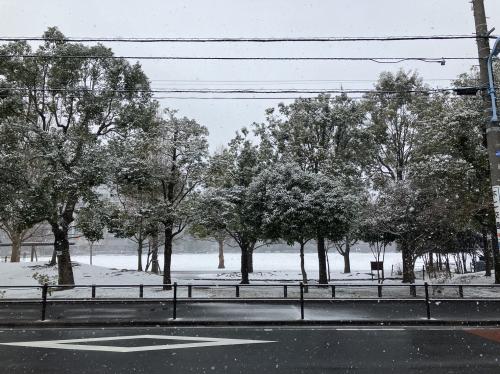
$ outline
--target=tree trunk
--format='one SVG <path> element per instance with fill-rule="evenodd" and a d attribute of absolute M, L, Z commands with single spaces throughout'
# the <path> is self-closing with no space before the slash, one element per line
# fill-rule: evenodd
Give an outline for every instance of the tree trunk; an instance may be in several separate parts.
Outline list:
<path fill-rule="evenodd" d="M 498 236 L 497 229 L 495 224 L 491 225 L 492 246 L 493 260 L 494 264 L 495 276 L 495 284 L 500 284 L 500 256 L 498 242 Z"/>
<path fill-rule="evenodd" d="M 462 268 L 462 264 L 460 259 L 460 255 L 459 254 L 455 254 L 453 255 L 456 267 L 456 273 L 461 274 L 463 273 Z"/>
<path fill-rule="evenodd" d="M 141 236 L 138 241 L 138 245 L 137 252 L 138 257 L 137 270 L 139 271 L 143 271 L 142 260 L 143 244 L 143 240 Z"/>
<path fill-rule="evenodd" d="M 57 263 L 57 253 L 55 249 L 54 249 L 52 253 L 52 256 L 50 262 L 49 261 L 48 266 L 55 266 Z"/>
<path fill-rule="evenodd" d="M 249 261 L 248 257 L 248 250 L 249 246 L 244 243 L 242 243 L 241 245 L 240 243 L 241 255 L 241 284 L 249 284 L 249 276 L 248 265 Z"/>
<path fill-rule="evenodd" d="M 492 254 L 491 248 L 490 248 L 487 235 L 487 229 L 483 226 L 482 233 L 483 250 L 483 254 L 485 261 L 485 276 L 491 276 L 491 271 L 493 267 Z"/>
<path fill-rule="evenodd" d="M 326 257 L 327 271 L 327 277 L 329 283 L 331 280 L 330 261 L 329 263 L 329 253 L 327 249 L 325 253 Z"/>
<path fill-rule="evenodd" d="M 218 239 L 218 250 L 219 248 L 218 257 L 218 269 L 223 269 L 225 268 L 224 259 L 224 240 L 222 239 Z"/>
<path fill-rule="evenodd" d="M 343 255 L 344 263 L 344 273 L 351 273 L 350 264 L 350 241 L 349 237 L 346 237 L 346 245 L 345 250 Z"/>
<path fill-rule="evenodd" d="M 302 277 L 302 280 L 303 284 L 307 285 L 308 282 L 307 275 L 305 268 L 304 249 L 305 245 L 302 241 L 300 244 L 300 265 Z M 306 293 L 308 290 L 308 288 L 306 286 L 304 290 Z"/>
<path fill-rule="evenodd" d="M 171 275 L 171 259 L 172 253 L 173 231 L 172 224 L 167 224 L 164 231 L 165 235 L 164 263 L 163 276 L 163 285 L 164 283 L 163 290 L 169 290 L 173 287 L 169 286 L 172 282 Z"/>
<path fill-rule="evenodd" d="M 324 237 L 318 237 L 317 240 L 317 252 L 318 256 L 319 276 L 319 284 L 328 284 L 327 274 L 326 259 L 326 252 L 325 241 Z"/>
<path fill-rule="evenodd" d="M 409 243 L 404 242 L 402 243 L 401 244 L 402 255 L 403 267 L 403 283 L 414 283 L 415 279 L 414 268 L 414 263 L 412 253 L 411 255 L 411 250 L 408 244 Z"/>
<path fill-rule="evenodd" d="M 20 233 L 12 233 L 11 236 L 12 245 L 11 248 L 11 262 L 20 262 L 20 258 L 21 238 L 22 234 Z"/>
<path fill-rule="evenodd" d="M 247 264 L 248 273 L 253 273 L 254 270 L 253 265 L 253 258 L 254 246 L 249 246 L 248 250 L 247 251 L 247 256 L 248 266 Z"/>
<path fill-rule="evenodd" d="M 158 274 L 159 273 L 158 252 L 158 233 L 156 232 L 151 236 L 152 246 L 152 253 L 151 266 L 151 270 L 154 274 Z"/>
<path fill-rule="evenodd" d="M 74 278 L 72 269 L 69 249 L 68 232 L 68 226 L 61 227 L 56 224 L 52 225 L 52 230 L 55 239 L 54 244 L 54 248 L 57 256 L 58 272 L 58 285 L 74 285 Z"/>
<path fill-rule="evenodd" d="M 351 273 L 350 266 L 350 258 L 348 253 L 347 253 L 343 256 L 344 260 L 344 273 Z"/>
<path fill-rule="evenodd" d="M 464 252 L 461 253 L 461 257 L 463 264 L 463 269 L 464 273 L 468 273 L 467 268 L 467 254 Z"/>

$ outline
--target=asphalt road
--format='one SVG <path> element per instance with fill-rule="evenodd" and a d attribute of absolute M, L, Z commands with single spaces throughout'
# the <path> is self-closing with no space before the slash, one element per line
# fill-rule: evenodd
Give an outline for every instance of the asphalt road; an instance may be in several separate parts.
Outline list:
<path fill-rule="evenodd" d="M 460 373 L 500 373 L 500 329 L 495 328 L 475 329 L 451 328 L 329 328 L 325 327 L 307 328 L 284 327 L 262 328 L 241 327 L 211 328 L 192 327 L 188 328 L 157 328 L 53 329 L 49 328 L 0 330 L 0 372 L 8 374 L 34 373 L 41 374 L 78 374 L 145 373 L 149 374 L 220 373 L 371 373 L 423 373 L 427 374 Z M 126 337 L 121 340 L 108 340 L 116 337 Z M 73 340 L 69 342 L 53 342 L 67 339 Z"/>
<path fill-rule="evenodd" d="M 426 319 L 426 306 L 424 300 L 404 301 L 389 300 L 345 301 L 337 301 L 305 302 L 305 319 L 323 321 L 329 320 L 338 321 L 410 321 Z M 46 319 L 54 321 L 90 322 L 115 321 L 167 321 L 173 317 L 172 302 L 146 301 L 148 302 L 118 303 L 48 303 L 46 313 Z M 177 305 L 177 319 L 187 321 L 265 321 L 274 320 L 287 321 L 300 319 L 300 304 L 296 302 L 243 302 L 205 301 L 201 302 L 179 301 Z M 445 300 L 447 301 L 432 301 L 430 306 L 432 319 L 454 321 L 500 321 L 500 301 Z M 41 303 L 0 303 L 0 325 L 14 321 L 23 322 L 41 320 Z"/>

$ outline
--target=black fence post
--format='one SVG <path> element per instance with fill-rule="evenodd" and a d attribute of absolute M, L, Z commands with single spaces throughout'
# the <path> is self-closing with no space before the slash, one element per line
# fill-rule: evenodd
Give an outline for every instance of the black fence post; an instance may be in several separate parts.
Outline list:
<path fill-rule="evenodd" d="M 382 285 L 378 285 L 378 297 L 381 298 L 382 296 Z"/>
<path fill-rule="evenodd" d="M 177 284 L 178 283 L 174 282 L 173 287 L 173 319 L 175 320 L 177 316 Z"/>
<path fill-rule="evenodd" d="M 425 265 L 423 265 L 422 268 L 422 280 L 425 281 Z"/>
<path fill-rule="evenodd" d="M 143 298 L 144 294 L 144 288 L 143 284 L 140 284 L 139 287 L 139 297 L 142 298 Z"/>
<path fill-rule="evenodd" d="M 300 286 L 300 302 L 301 316 L 301 320 L 304 320 L 304 285 L 301 281 Z"/>
<path fill-rule="evenodd" d="M 93 300 L 96 296 L 96 287 L 97 286 L 93 285 L 91 287 L 91 297 Z"/>
<path fill-rule="evenodd" d="M 463 298 L 464 296 L 463 289 L 463 285 L 459 285 L 459 294 L 460 298 Z"/>
<path fill-rule="evenodd" d="M 42 288 L 42 307 L 41 320 L 44 321 L 46 316 L 47 295 L 48 293 L 48 285 L 49 284 L 45 283 Z"/>
<path fill-rule="evenodd" d="M 430 320 L 431 318 L 430 304 L 429 295 L 428 283 L 426 282 L 424 283 L 425 289 L 425 297 L 426 307 L 427 319 Z"/>
<path fill-rule="evenodd" d="M 335 298 L 336 296 L 336 287 L 337 286 L 333 285 L 331 287 L 331 294 L 332 298 Z"/>
<path fill-rule="evenodd" d="M 284 298 L 287 298 L 288 293 L 287 290 L 287 285 L 284 285 L 283 288 L 283 292 Z"/>
<path fill-rule="evenodd" d="M 239 285 L 236 285 L 236 297 L 239 298 L 240 296 L 240 290 Z"/>
<path fill-rule="evenodd" d="M 192 284 L 188 285 L 188 298 L 191 298 L 192 296 L 192 285 L 190 285 Z"/>

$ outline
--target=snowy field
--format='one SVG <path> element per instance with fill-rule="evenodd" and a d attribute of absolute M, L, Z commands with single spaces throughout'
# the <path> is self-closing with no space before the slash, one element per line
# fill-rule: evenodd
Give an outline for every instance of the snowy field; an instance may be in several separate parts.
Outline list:
<path fill-rule="evenodd" d="M 218 253 L 184 254 L 172 254 L 172 272 L 191 272 L 195 273 L 212 272 L 238 272 L 240 268 L 240 254 L 235 252 L 227 252 L 225 256 L 225 269 L 221 271 L 217 269 L 218 263 Z M 273 272 L 300 273 L 300 261 L 298 253 L 270 253 L 255 251 L 254 256 L 254 272 Z M 95 255 L 92 264 L 111 268 L 137 270 L 137 256 L 129 255 Z M 372 253 L 351 253 L 351 271 L 370 273 L 370 261 L 375 261 Z M 332 277 L 340 277 L 343 270 L 343 257 L 337 253 L 330 253 L 329 258 Z M 311 279 L 317 277 L 318 261 L 316 253 L 305 253 L 305 260 L 306 271 Z M 386 253 L 384 265 L 386 276 L 390 275 L 392 265 L 401 264 L 401 253 Z M 72 256 L 72 260 L 84 264 L 90 264 L 89 256 Z M 147 256 L 143 256 L 143 267 L 146 263 Z M 159 256 L 160 267 L 163 263 L 163 257 Z M 48 258 L 39 258 L 40 261 L 48 261 Z M 297 275 L 295 279 L 299 279 L 301 275 Z"/>
<path fill-rule="evenodd" d="M 144 284 L 144 298 L 160 298 L 171 297 L 171 291 L 162 291 L 160 287 L 147 287 L 147 285 L 158 285 L 162 283 L 161 276 L 133 270 L 138 259 L 134 256 L 98 256 L 93 257 L 93 266 L 88 265 L 88 257 L 73 256 L 75 281 L 77 285 L 86 285 L 99 284 L 111 287 L 97 289 L 97 297 L 138 297 L 139 287 L 119 288 L 110 285 Z M 235 288 L 229 286 L 211 287 L 201 286 L 208 283 L 236 284 L 239 279 L 239 257 L 237 253 L 226 253 L 226 270 L 217 270 L 217 254 L 173 254 L 173 280 L 182 285 L 194 284 L 193 297 L 234 297 Z M 330 256 L 332 284 L 336 284 L 336 297 L 377 297 L 377 280 L 371 281 L 369 265 L 372 258 L 370 254 L 358 254 L 354 253 L 351 258 L 352 274 L 343 274 L 343 261 L 339 255 Z M 255 253 L 254 258 L 255 271 L 250 277 L 253 284 L 265 284 L 289 282 L 288 293 L 289 297 L 297 297 L 299 292 L 298 281 L 300 274 L 298 256 L 291 253 Z M 15 264 L 7 263 L 0 263 L 0 286 L 23 285 L 37 286 L 40 282 L 33 278 L 34 273 L 48 277 L 49 283 L 56 284 L 57 267 L 46 267 L 47 258 L 36 263 L 24 262 Z M 484 296 L 489 297 L 499 297 L 498 290 L 487 286 L 493 282 L 493 277 L 485 278 L 483 273 L 457 275 L 450 279 L 427 280 L 435 285 L 431 289 L 433 297 L 458 297 L 458 288 L 442 288 L 441 284 L 446 283 L 485 284 L 484 288 L 464 288 L 464 297 Z M 250 288 L 241 286 L 241 297 L 280 297 L 283 293 L 283 286 Z M 383 285 L 383 297 L 409 297 L 409 287 L 396 287 L 401 284 L 401 280 L 386 280 Z M 22 289 L 2 288 L 0 292 L 1 298 L 40 298 L 41 289 Z M 91 287 L 52 291 L 50 297 L 78 298 L 91 296 Z M 306 254 L 306 266 L 312 284 L 317 277 L 317 259 L 315 254 Z M 309 292 L 306 297 L 331 298 L 331 289 L 310 287 Z M 386 276 L 390 277 L 391 265 L 400 263 L 400 253 L 387 253 L 385 266 Z M 423 282 L 420 278 L 417 282 L 417 296 L 423 297 Z M 187 297 L 187 287 L 179 287 L 179 297 Z M 341 287 L 347 283 L 356 283 L 359 287 L 353 288 Z M 233 282 L 222 282 L 228 280 Z"/>

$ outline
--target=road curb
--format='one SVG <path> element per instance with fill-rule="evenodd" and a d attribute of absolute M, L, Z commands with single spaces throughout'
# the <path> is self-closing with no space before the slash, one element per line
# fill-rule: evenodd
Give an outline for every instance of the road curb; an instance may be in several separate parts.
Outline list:
<path fill-rule="evenodd" d="M 124 299 L 94 298 L 96 299 L 87 298 L 85 299 L 47 299 L 47 305 L 64 304 L 162 304 L 169 304 L 174 301 L 171 299 L 138 298 L 130 299 Z M 292 304 L 296 304 L 300 302 L 300 298 L 294 298 L 290 297 L 285 299 L 279 298 L 177 298 L 177 303 L 218 303 L 222 302 L 233 303 L 249 303 Z M 381 303 L 397 301 L 403 303 L 424 303 L 426 298 L 379 298 L 373 297 L 371 298 L 336 298 L 304 299 L 305 303 L 348 303 L 352 302 L 359 303 Z M 481 299 L 475 298 L 432 298 L 428 301 L 432 303 L 437 302 L 441 303 L 450 302 L 464 303 L 468 302 L 477 303 L 483 303 L 487 302 L 496 303 L 500 302 L 500 298 Z M 4 300 L 0 300 L 0 305 L 41 304 L 43 300 L 37 299 L 31 299 L 19 300 L 8 299 Z"/>
<path fill-rule="evenodd" d="M 422 319 L 424 320 L 390 320 L 386 321 L 374 320 L 334 320 L 330 321 L 318 320 L 294 320 L 250 321 L 241 320 L 237 321 L 208 321 L 180 320 L 140 321 L 52 321 L 34 321 L 24 322 L 20 321 L 8 322 L 0 322 L 0 328 L 41 328 L 45 327 L 49 328 L 58 327 L 149 327 L 153 326 L 164 327 L 191 326 L 189 327 L 204 326 L 281 326 L 457 326 L 455 327 L 465 326 L 469 327 L 478 326 L 500 327 L 500 320 L 483 320 L 469 321 Z"/>

